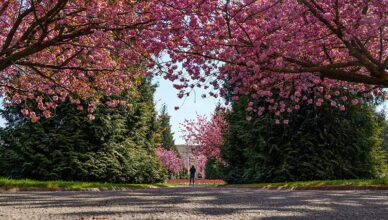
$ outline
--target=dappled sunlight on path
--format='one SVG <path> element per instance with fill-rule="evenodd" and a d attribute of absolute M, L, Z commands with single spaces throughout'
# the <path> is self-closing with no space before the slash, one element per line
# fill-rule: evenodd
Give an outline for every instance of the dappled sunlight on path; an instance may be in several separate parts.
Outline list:
<path fill-rule="evenodd" d="M 388 211 L 388 191 L 292 191 L 262 190 L 243 188 L 206 187 L 197 186 L 191 187 L 144 189 L 138 189 L 127 191 L 101 192 L 40 192 L 0 193 L 0 219 L 78 219 L 82 217 L 86 219 L 98 218 L 109 219 L 274 219 L 308 219 L 312 218 L 329 219 L 383 219 Z"/>

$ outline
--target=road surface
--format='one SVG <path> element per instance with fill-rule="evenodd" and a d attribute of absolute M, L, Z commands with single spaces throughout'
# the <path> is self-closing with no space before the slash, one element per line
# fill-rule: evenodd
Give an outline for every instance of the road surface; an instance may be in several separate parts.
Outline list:
<path fill-rule="evenodd" d="M 203 187 L 184 187 L 178 188 L 135 189 L 128 191 L 81 192 L 0 192 L 0 219 L 25 219 L 32 220 L 45 219 L 49 220 L 58 219 L 73 219 L 81 220 L 92 219 L 96 220 L 125 219 L 217 219 L 350 219 L 388 219 L 388 190 L 384 191 L 298 191 L 266 190 L 247 188 Z"/>

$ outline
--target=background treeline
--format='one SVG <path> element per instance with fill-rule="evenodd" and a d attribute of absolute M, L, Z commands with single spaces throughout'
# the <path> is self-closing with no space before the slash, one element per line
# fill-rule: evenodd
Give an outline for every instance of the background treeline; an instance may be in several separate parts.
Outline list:
<path fill-rule="evenodd" d="M 87 111 L 79 111 L 69 100 L 59 105 L 52 118 L 33 123 L 20 114 L 21 106 L 16 105 L 1 111 L 1 115 L 7 120 L 6 126 L 0 129 L 0 176 L 15 178 L 27 178 L 43 180 L 59 180 L 102 181 L 124 183 L 140 183 L 163 182 L 169 175 L 155 154 L 156 147 L 160 146 L 169 150 L 177 151 L 171 130 L 170 118 L 164 105 L 159 116 L 156 112 L 153 100 L 154 87 L 150 78 L 142 78 L 137 81 L 134 87 L 113 98 L 124 100 L 129 104 L 113 108 L 102 104 L 94 111 L 95 120 L 90 121 L 87 117 Z M 299 110 L 286 115 L 290 123 L 277 125 L 273 113 L 266 112 L 260 117 L 247 112 L 248 99 L 242 95 L 238 101 L 232 101 L 232 109 L 223 115 L 228 124 L 228 131 L 224 135 L 221 150 L 222 162 L 209 158 L 205 171 L 206 178 L 222 178 L 231 183 L 247 183 L 337 179 L 376 178 L 387 174 L 388 154 L 388 124 L 383 114 L 376 112 L 376 106 L 382 102 L 358 97 L 361 102 L 357 105 L 347 104 L 345 112 L 328 104 L 318 107 L 301 102 Z M 256 100 L 253 107 L 263 106 L 264 100 Z M 102 97 L 102 103 L 112 98 Z M 32 103 L 25 103 L 28 107 L 33 108 Z M 247 116 L 253 117 L 248 122 Z"/>
<path fill-rule="evenodd" d="M 42 119 L 34 124 L 20 115 L 20 106 L 15 106 L 4 109 L 1 113 L 7 122 L 6 127 L 0 130 L 0 176 L 16 178 L 29 178 L 43 180 L 63 180 L 100 181 L 134 183 L 140 183 L 163 182 L 167 176 L 167 172 L 161 165 L 155 154 L 155 146 L 161 142 L 167 142 L 169 149 L 174 147 L 173 139 L 165 133 L 172 132 L 166 128 L 164 121 L 157 118 L 153 101 L 153 95 L 155 88 L 151 83 L 151 78 L 139 79 L 136 86 L 115 98 L 127 101 L 129 105 L 125 105 L 114 108 L 110 108 L 105 105 L 100 105 L 94 113 L 96 119 L 91 121 L 87 118 L 87 112 L 77 110 L 74 105 L 67 101 L 62 104 L 57 108 L 54 116 L 49 119 Z"/>

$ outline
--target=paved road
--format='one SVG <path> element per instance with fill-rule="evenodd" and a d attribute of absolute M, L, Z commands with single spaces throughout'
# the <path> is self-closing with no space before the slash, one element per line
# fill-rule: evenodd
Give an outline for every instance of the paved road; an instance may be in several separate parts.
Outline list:
<path fill-rule="evenodd" d="M 222 219 L 350 219 L 388 219 L 388 191 L 275 191 L 241 188 L 194 187 L 190 188 L 137 189 L 123 192 L 21 192 L 16 193 L 6 192 L 0 193 L 0 219 L 25 219 L 29 220 L 42 219 L 52 220 L 57 219 L 76 219 L 81 220 L 92 219 L 96 220 L 119 219 Z"/>

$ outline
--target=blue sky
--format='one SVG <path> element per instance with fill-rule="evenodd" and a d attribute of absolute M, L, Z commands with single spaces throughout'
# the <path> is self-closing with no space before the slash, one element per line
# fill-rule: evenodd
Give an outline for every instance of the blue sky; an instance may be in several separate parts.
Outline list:
<path fill-rule="evenodd" d="M 179 99 L 177 96 L 177 90 L 173 86 L 172 82 L 164 80 L 160 77 L 155 77 L 153 81 L 159 85 L 155 93 L 154 98 L 155 103 L 157 111 L 160 111 L 162 104 L 167 104 L 168 112 L 171 117 L 170 121 L 176 144 L 184 144 L 184 141 L 181 137 L 181 123 L 183 123 L 185 119 L 195 119 L 197 114 L 209 116 L 212 112 L 213 113 L 216 106 L 220 100 L 213 97 L 201 98 L 201 94 L 206 93 L 206 91 L 197 88 L 195 91 L 195 95 L 193 92 L 184 102 L 184 99 Z M 176 111 L 174 109 L 175 106 L 179 106 L 181 108 Z"/>

